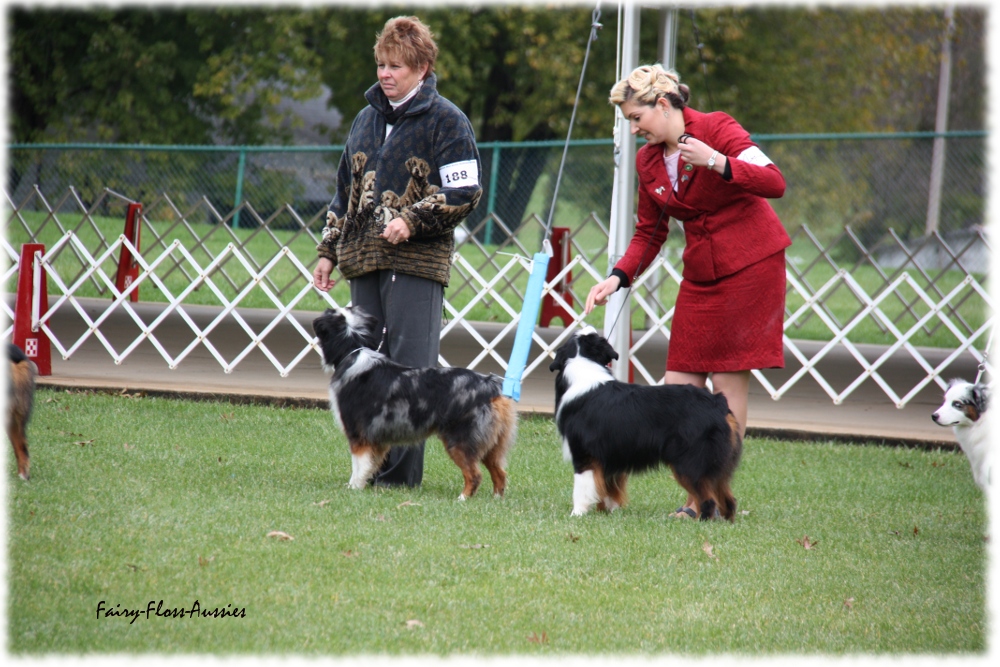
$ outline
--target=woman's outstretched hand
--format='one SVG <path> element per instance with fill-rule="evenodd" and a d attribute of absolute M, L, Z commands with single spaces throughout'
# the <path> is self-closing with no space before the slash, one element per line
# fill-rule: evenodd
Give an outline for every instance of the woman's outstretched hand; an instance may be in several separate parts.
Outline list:
<path fill-rule="evenodd" d="M 594 286 L 590 291 L 586 299 L 584 313 L 590 314 L 596 305 L 605 305 L 609 296 L 619 289 L 621 282 L 619 277 L 613 275 Z"/>

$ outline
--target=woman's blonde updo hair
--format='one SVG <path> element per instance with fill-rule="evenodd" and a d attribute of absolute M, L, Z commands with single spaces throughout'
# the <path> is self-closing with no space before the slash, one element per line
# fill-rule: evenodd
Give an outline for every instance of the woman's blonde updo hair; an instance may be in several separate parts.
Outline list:
<path fill-rule="evenodd" d="M 690 92 L 687 85 L 680 83 L 680 78 L 675 70 L 666 70 L 659 64 L 641 66 L 634 69 L 628 77 L 615 84 L 611 90 L 609 99 L 610 103 L 620 106 L 625 102 L 632 101 L 649 106 L 654 106 L 658 99 L 666 97 L 674 108 L 684 108 L 690 97 Z"/>

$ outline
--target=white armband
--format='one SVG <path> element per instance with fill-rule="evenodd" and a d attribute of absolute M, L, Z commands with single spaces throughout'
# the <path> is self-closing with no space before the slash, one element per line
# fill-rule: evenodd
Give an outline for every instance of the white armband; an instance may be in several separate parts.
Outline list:
<path fill-rule="evenodd" d="M 756 145 L 748 148 L 738 155 L 736 158 L 750 164 L 763 167 L 773 163 Z"/>
<path fill-rule="evenodd" d="M 478 165 L 476 160 L 467 160 L 453 163 L 443 166 L 439 169 L 439 173 L 442 184 L 444 188 L 457 187 L 479 186 L 479 174 Z"/>

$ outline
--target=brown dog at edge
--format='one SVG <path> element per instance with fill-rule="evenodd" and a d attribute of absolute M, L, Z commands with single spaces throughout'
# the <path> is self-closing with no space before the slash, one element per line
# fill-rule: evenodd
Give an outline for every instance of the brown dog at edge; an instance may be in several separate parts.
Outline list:
<path fill-rule="evenodd" d="M 8 351 L 10 371 L 8 382 L 7 435 L 13 447 L 17 462 L 19 476 L 26 481 L 30 479 L 29 470 L 30 464 L 26 431 L 33 405 L 37 373 L 37 367 L 16 344 L 8 343 Z"/>

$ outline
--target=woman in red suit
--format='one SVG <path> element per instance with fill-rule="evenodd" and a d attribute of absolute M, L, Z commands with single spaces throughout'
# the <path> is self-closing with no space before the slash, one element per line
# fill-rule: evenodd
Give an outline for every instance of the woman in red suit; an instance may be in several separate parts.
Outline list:
<path fill-rule="evenodd" d="M 685 236 L 682 281 L 675 306 L 664 381 L 669 384 L 691 384 L 704 387 L 710 375 L 714 391 L 724 394 L 743 434 L 746 424 L 751 369 L 783 367 L 783 327 L 785 296 L 785 250 L 791 240 L 767 199 L 783 196 L 786 182 L 780 171 L 733 118 L 723 112 L 703 113 L 687 107 L 690 93 L 674 71 L 655 65 L 639 67 L 611 89 L 610 99 L 629 121 L 631 134 L 643 136 L 648 142 L 637 153 L 638 194 L 637 227 L 629 246 L 608 277 L 590 290 L 584 309 L 588 314 L 618 289 L 629 285 L 652 263 L 667 237 L 669 217 L 681 221 Z M 695 517 L 692 498 L 675 515 Z"/>

